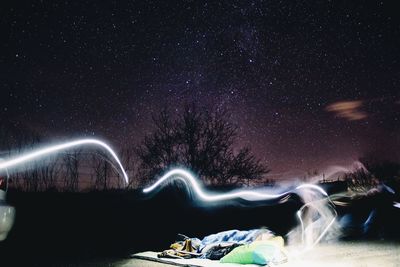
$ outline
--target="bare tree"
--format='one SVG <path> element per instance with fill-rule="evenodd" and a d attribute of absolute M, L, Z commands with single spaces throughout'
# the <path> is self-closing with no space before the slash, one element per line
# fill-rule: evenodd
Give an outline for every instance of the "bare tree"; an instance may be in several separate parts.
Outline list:
<path fill-rule="evenodd" d="M 146 136 L 142 144 L 137 150 L 137 155 L 141 161 L 140 168 L 140 174 L 148 179 L 151 179 L 169 168 L 176 166 L 186 167 L 194 172 L 204 180 L 214 184 L 248 184 L 250 180 L 254 180 L 260 178 L 270 170 L 252 155 L 249 148 L 236 148 L 237 128 L 233 124 L 229 122 L 225 113 L 221 112 L 208 113 L 199 111 L 194 105 L 185 107 L 183 114 L 174 119 L 170 113 L 165 109 L 157 116 L 152 118 L 155 128 L 152 134 Z"/>
<path fill-rule="evenodd" d="M 107 190 L 109 187 L 110 180 L 110 176 L 112 169 L 110 165 L 109 161 L 107 157 L 104 153 L 100 152 L 99 152 L 94 155 L 92 155 L 91 160 L 92 177 L 93 185 L 94 189 L 99 190 Z"/>
<path fill-rule="evenodd" d="M 39 169 L 39 179 L 40 183 L 41 191 L 52 190 L 56 190 L 57 188 L 57 178 L 60 171 L 60 167 L 58 164 L 58 158 L 51 158 L 46 160 L 45 160 L 41 167 Z"/>
<path fill-rule="evenodd" d="M 73 192 L 75 192 L 79 190 L 79 171 L 80 165 L 79 163 L 81 151 L 82 150 L 76 149 L 70 152 L 69 152 L 65 155 L 63 159 L 65 171 L 62 180 L 62 184 L 63 190 Z"/>
<path fill-rule="evenodd" d="M 26 164 L 27 166 L 25 170 L 22 175 L 23 185 L 24 190 L 31 192 L 36 192 L 40 191 L 40 175 L 39 166 L 37 162 L 33 162 L 29 164 Z"/>
<path fill-rule="evenodd" d="M 354 192 L 358 192 L 362 193 L 366 192 L 372 188 L 376 187 L 377 183 L 377 181 L 373 176 L 373 175 L 361 168 L 354 171 L 355 172 L 348 173 L 344 175 L 344 179 L 347 183 L 347 187 Z"/>
<path fill-rule="evenodd" d="M 371 153 L 364 156 L 359 159 L 359 160 L 371 174 L 373 174 L 378 180 L 383 181 L 389 181 L 397 177 L 400 177 L 400 163 L 395 162 L 387 159 L 380 159 L 379 156 L 381 155 Z"/>
<path fill-rule="evenodd" d="M 0 121 L 0 158 L 12 157 L 13 156 L 32 149 L 38 144 L 41 139 L 39 135 L 24 127 L 16 123 L 4 120 Z M 18 186 L 20 189 L 30 191 L 37 191 L 41 190 L 41 186 L 40 171 L 37 169 L 41 166 L 36 161 L 25 164 L 24 166 L 18 166 L 18 168 L 14 168 L 10 174 L 10 176 L 13 181 L 13 187 Z"/>

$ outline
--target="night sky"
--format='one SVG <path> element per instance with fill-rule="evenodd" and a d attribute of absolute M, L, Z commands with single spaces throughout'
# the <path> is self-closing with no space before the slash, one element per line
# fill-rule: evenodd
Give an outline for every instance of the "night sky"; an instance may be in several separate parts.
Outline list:
<path fill-rule="evenodd" d="M 56 1 L 4 1 L 0 2 L 0 118 L 3 124 L 18 130 L 29 129 L 52 141 L 57 138 L 66 139 L 87 136 L 105 139 L 118 149 L 141 141 L 144 134 L 151 129 L 151 116 L 157 113 L 161 107 L 169 106 L 173 112 L 180 113 L 186 103 L 196 103 L 204 110 L 225 109 L 239 128 L 238 145 L 250 145 L 257 156 L 267 163 L 275 174 L 284 172 L 286 176 L 336 164 L 347 165 L 368 152 L 400 160 L 400 8 L 391 1 L 214 1 Z"/>

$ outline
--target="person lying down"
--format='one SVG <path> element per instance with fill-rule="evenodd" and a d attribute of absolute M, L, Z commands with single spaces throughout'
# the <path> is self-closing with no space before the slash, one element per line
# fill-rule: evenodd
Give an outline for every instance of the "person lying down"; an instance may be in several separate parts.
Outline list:
<path fill-rule="evenodd" d="M 160 258 L 177 258 L 181 259 L 200 258 L 214 260 L 218 260 L 222 263 L 256 264 L 265 265 L 270 263 L 279 264 L 287 261 L 287 254 L 284 248 L 284 241 L 282 237 L 276 235 L 271 231 L 265 228 L 260 229 L 244 230 L 229 230 L 206 236 L 202 239 L 194 238 L 190 238 L 182 234 L 178 234 L 177 240 L 166 250 L 156 255 Z"/>

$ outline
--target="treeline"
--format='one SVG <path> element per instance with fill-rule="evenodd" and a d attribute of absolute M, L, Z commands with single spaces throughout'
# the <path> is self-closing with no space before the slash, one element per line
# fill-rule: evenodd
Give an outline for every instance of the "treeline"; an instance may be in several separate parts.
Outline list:
<path fill-rule="evenodd" d="M 177 113 L 164 109 L 152 118 L 153 130 L 138 144 L 133 144 L 117 151 L 123 165 L 130 178 L 130 183 L 126 185 L 118 169 L 111 158 L 104 151 L 84 148 L 68 150 L 53 156 L 40 159 L 27 163 L 9 171 L 9 183 L 10 187 L 21 190 L 34 192 L 51 190 L 73 192 L 85 190 L 101 190 L 137 188 L 149 183 L 168 170 L 175 167 L 181 167 L 189 169 L 207 185 L 249 185 L 261 182 L 272 183 L 263 176 L 270 171 L 265 163 L 256 158 L 249 147 L 238 146 L 239 129 L 231 120 L 226 112 L 216 111 L 211 113 L 204 111 L 193 105 L 187 105 L 181 113 Z M 28 129 L 21 129 L 20 125 L 2 122 L 0 129 L 0 145 L 2 158 L 8 158 L 36 148 L 44 142 L 42 138 Z M 3 179 L 7 176 L 7 172 L 2 172 Z"/>
<path fill-rule="evenodd" d="M 139 186 L 141 182 L 135 173 L 137 160 L 134 149 L 130 147 L 125 147 L 118 151 L 118 155 L 122 162 L 126 171 L 131 178 L 129 184 L 126 184 L 114 162 L 104 150 L 98 149 L 91 147 L 83 147 L 76 149 L 69 149 L 53 155 L 44 157 L 22 164 L 10 169 L 0 171 L 0 181 L 3 179 L 2 186 L 21 191 L 37 192 L 48 191 L 71 192 L 134 188 Z M 30 129 L 23 127 L 17 123 L 8 122 L 3 120 L 0 124 L 0 159 L 3 160 L 23 154 L 52 143 Z"/>
<path fill-rule="evenodd" d="M 379 159 L 379 155 L 370 155 L 359 158 L 359 160 L 364 166 L 351 173 L 345 174 L 343 178 L 347 183 L 349 189 L 355 192 L 365 192 L 377 186 L 382 183 L 387 185 L 398 193 L 400 189 L 400 163 L 393 161 L 385 159 Z"/>
<path fill-rule="evenodd" d="M 120 158 L 124 166 L 126 171 L 131 178 L 129 184 L 126 184 L 118 168 L 105 152 L 96 150 L 92 148 L 86 149 L 77 149 L 71 150 L 52 156 L 46 157 L 24 164 L 22 164 L 18 167 L 2 172 L 1 176 L 4 182 L 8 182 L 8 187 L 23 191 L 37 192 L 44 191 L 61 191 L 66 192 L 89 191 L 94 191 L 116 189 L 124 189 L 137 187 L 139 182 L 135 177 L 135 170 L 132 166 L 136 163 L 132 158 L 133 153 L 133 149 L 125 149 L 121 151 Z"/>

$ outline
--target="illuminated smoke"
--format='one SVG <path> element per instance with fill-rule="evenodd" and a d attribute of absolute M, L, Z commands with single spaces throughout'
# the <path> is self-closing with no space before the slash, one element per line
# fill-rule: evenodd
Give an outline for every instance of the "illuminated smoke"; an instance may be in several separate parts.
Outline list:
<path fill-rule="evenodd" d="M 303 245 L 303 249 L 299 251 L 295 253 L 300 253 L 312 248 L 320 242 L 324 238 L 330 239 L 337 236 L 339 232 L 337 220 L 336 221 L 337 214 L 335 207 L 329 196 L 321 198 L 321 195 L 314 190 L 312 190 L 308 187 L 303 187 L 303 190 L 296 192 L 301 198 L 305 204 L 300 208 L 296 214 L 300 224 L 288 234 L 288 244 L 294 246 L 298 244 L 300 239 Z"/>
<path fill-rule="evenodd" d="M 72 141 L 60 144 L 49 146 L 44 148 L 38 149 L 32 152 L 25 153 L 21 155 L 12 158 L 6 159 L 0 162 L 0 170 L 6 170 L 10 168 L 19 166 L 20 165 L 55 153 L 75 147 L 86 145 L 93 145 L 101 147 L 107 151 L 117 163 L 123 175 L 124 179 L 127 185 L 129 182 L 129 178 L 120 160 L 116 154 L 111 147 L 104 142 L 96 139 L 81 139 Z"/>
<path fill-rule="evenodd" d="M 312 184 L 302 184 L 294 189 L 282 192 L 278 194 L 271 194 L 263 192 L 259 190 L 242 190 L 219 194 L 207 192 L 202 187 L 195 177 L 188 171 L 181 169 L 173 169 L 165 174 L 152 185 L 142 191 L 147 194 L 160 189 L 169 181 L 180 180 L 184 182 L 195 194 L 201 200 L 207 202 L 216 202 L 230 200 L 240 198 L 249 201 L 276 200 L 280 202 L 284 199 L 287 199 L 288 194 L 294 193 L 300 196 L 303 200 L 305 204 L 298 210 L 297 215 L 300 226 L 300 234 L 303 246 L 303 251 L 310 249 L 318 243 L 325 237 L 335 221 L 337 214 L 333 204 L 330 200 L 328 194 L 319 186 Z M 292 232 L 292 236 L 296 236 L 296 230 Z"/>

